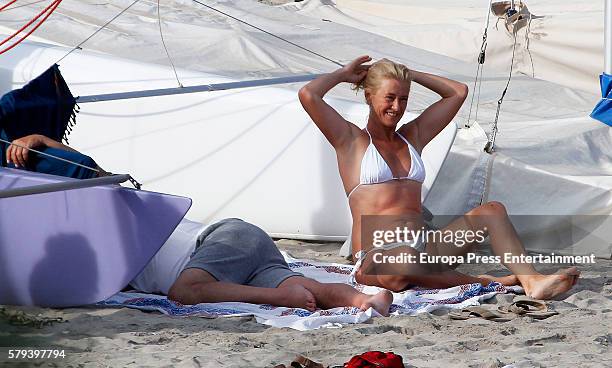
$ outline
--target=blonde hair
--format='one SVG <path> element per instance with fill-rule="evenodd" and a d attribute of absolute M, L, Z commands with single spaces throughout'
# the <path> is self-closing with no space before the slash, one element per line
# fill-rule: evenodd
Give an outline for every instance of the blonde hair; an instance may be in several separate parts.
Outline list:
<path fill-rule="evenodd" d="M 378 89 L 383 80 L 388 79 L 394 79 L 408 84 L 408 89 L 410 89 L 412 78 L 410 70 L 405 65 L 391 61 L 385 58 L 384 58 L 372 64 L 368 70 L 366 77 L 357 83 L 353 84 L 352 89 L 356 91 L 363 89 L 365 93 L 372 93 Z"/>

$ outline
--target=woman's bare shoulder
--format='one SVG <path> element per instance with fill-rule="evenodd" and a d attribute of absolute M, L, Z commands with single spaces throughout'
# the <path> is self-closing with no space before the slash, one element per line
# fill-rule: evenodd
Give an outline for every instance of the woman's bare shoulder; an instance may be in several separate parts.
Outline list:
<path fill-rule="evenodd" d="M 420 153 L 422 151 L 423 147 L 419 139 L 419 130 L 417 125 L 414 120 L 403 125 L 398 129 L 398 133 L 408 140 L 413 147 Z"/>

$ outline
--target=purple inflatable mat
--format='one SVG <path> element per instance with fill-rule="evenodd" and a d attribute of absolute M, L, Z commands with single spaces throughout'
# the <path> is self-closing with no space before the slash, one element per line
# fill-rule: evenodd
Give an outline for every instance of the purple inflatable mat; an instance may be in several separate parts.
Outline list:
<path fill-rule="evenodd" d="M 165 242 L 191 206 L 191 199 L 183 197 L 126 188 L 116 185 L 106 185 L 88 188 L 0 199 L 0 304 L 63 307 L 91 304 L 105 299 L 119 291 L 140 272 Z M 75 180 L 66 178 L 17 170 L 0 168 L 0 190 Z"/>

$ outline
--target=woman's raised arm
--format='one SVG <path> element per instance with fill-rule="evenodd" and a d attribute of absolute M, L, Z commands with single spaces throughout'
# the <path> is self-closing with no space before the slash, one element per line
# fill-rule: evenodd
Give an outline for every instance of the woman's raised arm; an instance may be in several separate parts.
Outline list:
<path fill-rule="evenodd" d="M 361 56 L 342 68 L 313 80 L 300 89 L 298 94 L 301 104 L 317 126 L 334 148 L 338 149 L 351 140 L 354 128 L 358 130 L 358 128 L 346 120 L 335 110 L 323 100 L 323 96 L 332 88 L 342 82 L 357 83 L 361 81 L 366 75 L 369 66 L 363 64 L 371 60 L 370 56 Z"/>
<path fill-rule="evenodd" d="M 442 99 L 434 103 L 425 110 L 412 122 L 405 125 L 400 129 L 400 133 L 404 134 L 403 130 L 409 128 L 412 124 L 416 123 L 418 135 L 418 140 L 422 148 L 426 146 L 434 137 L 444 129 L 449 122 L 453 119 L 463 103 L 468 93 L 468 87 L 463 83 L 439 76 L 422 72 L 411 70 L 412 80 L 417 83 L 435 92 L 440 95 Z"/>

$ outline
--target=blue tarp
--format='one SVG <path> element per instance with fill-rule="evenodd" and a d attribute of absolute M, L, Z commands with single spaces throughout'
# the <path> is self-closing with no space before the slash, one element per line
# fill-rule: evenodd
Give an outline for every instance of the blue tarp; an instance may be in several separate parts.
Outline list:
<path fill-rule="evenodd" d="M 602 95 L 602 99 L 595 107 L 592 113 L 591 112 L 591 117 L 600 121 L 608 125 L 612 126 L 612 75 L 604 73 L 600 75 L 600 80 Z"/>

